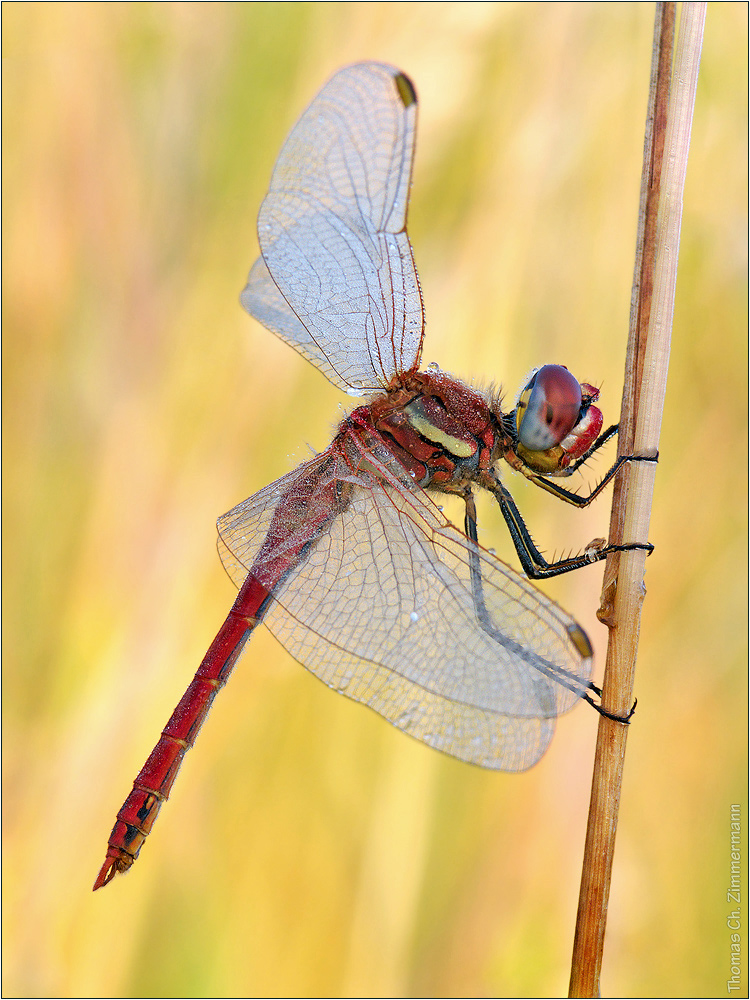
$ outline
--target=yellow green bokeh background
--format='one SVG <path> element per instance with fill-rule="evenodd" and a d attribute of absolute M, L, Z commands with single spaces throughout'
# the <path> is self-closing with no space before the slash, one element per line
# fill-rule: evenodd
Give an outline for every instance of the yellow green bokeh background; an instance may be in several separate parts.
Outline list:
<path fill-rule="evenodd" d="M 90 892 L 116 811 L 234 598 L 214 550 L 214 519 L 327 443 L 347 401 L 305 362 L 242 312 L 237 298 L 256 253 L 255 220 L 280 144 L 299 113 L 337 67 L 366 57 L 396 63 L 414 79 L 422 105 L 410 227 L 428 312 L 424 362 L 515 392 L 533 365 L 564 362 L 580 379 L 600 384 L 606 419 L 617 419 L 627 327 L 653 17 L 651 4 L 373 3 L 352 4 L 8 4 L 3 5 L 4 269 L 4 995 L 33 997 L 316 996 L 559 996 L 567 986 L 597 718 L 583 706 L 561 720 L 553 746 L 539 766 L 521 777 L 482 772 L 428 750 L 310 677 L 260 629 L 214 709 L 134 870 L 96 895 Z M 687 182 L 671 366 L 658 472 L 637 680 L 638 711 L 630 733 L 602 983 L 605 996 L 724 996 L 729 969 L 730 804 L 746 807 L 747 519 L 747 317 L 746 312 L 747 6 L 709 4 Z M 581 513 L 511 479 L 539 545 L 551 552 L 579 548 L 608 528 L 606 499 Z M 588 628 L 603 664 L 606 636 L 594 616 L 602 570 L 594 567 L 545 587 Z M 513 560 L 499 515 L 485 502 L 480 508 L 482 540 Z"/>

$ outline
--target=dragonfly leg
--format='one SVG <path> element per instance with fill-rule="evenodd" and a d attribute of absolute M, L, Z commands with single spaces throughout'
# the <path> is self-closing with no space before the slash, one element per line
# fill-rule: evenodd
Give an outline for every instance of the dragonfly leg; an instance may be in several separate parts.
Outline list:
<path fill-rule="evenodd" d="M 603 708 L 601 704 L 594 701 L 590 695 L 586 694 L 582 697 L 589 704 L 602 716 L 613 721 L 628 725 L 633 717 L 637 706 L 637 698 L 634 702 L 626 716 L 622 716 L 609 712 Z M 601 698 L 602 692 L 600 688 L 591 681 L 589 684 L 589 690 L 593 692 L 595 696 Z"/>
<path fill-rule="evenodd" d="M 476 507 L 473 495 L 468 485 L 462 495 L 465 502 L 465 533 L 472 544 L 469 548 L 470 572 L 473 599 L 478 622 L 484 631 L 493 639 L 507 649 L 510 644 L 509 637 L 502 633 L 493 620 L 485 602 L 481 565 L 479 555 Z M 541 657 L 535 657 L 534 666 L 561 686 L 573 692 L 600 710 L 587 691 L 599 696 L 600 692 L 596 686 L 554 663 Z M 579 626 L 572 624 L 568 631 L 571 639 L 582 659 L 590 658 L 593 654 L 590 642 L 584 631 Z M 524 650 L 519 646 L 517 650 L 520 657 L 524 657 Z M 618 721 L 622 721 L 616 716 L 611 717 Z M 602 714 L 608 715 L 602 708 Z"/>
<path fill-rule="evenodd" d="M 609 441 L 615 435 L 619 433 L 619 424 L 615 424 L 603 431 L 582 455 L 577 458 L 575 462 L 568 467 L 567 472 L 571 473 L 576 471 L 586 463 L 596 451 Z M 658 461 L 658 452 L 656 456 L 622 456 L 615 465 L 615 471 L 623 461 L 631 460 L 632 459 L 650 461 Z M 613 473 L 611 469 L 607 476 L 610 478 Z"/>
<path fill-rule="evenodd" d="M 545 559 L 535 544 L 519 510 L 511 495 L 498 480 L 493 480 L 492 491 L 500 507 L 520 561 L 526 575 L 532 579 L 545 579 L 578 569 L 604 559 L 609 553 L 618 551 L 643 550 L 649 553 L 653 551 L 653 545 L 649 543 L 632 543 L 603 545 L 599 547 L 591 546 L 581 554 L 550 562 Z"/>
<path fill-rule="evenodd" d="M 527 478 L 536 485 L 560 499 L 582 509 L 595 500 L 624 464 L 630 462 L 647 462 L 654 463 L 658 462 L 658 453 L 654 456 L 630 455 L 620 456 L 600 481 L 587 496 L 582 495 L 566 489 L 555 481 L 539 475 L 525 473 Z M 596 447 L 596 443 L 592 448 L 566 471 L 574 472 L 590 457 Z"/>
<path fill-rule="evenodd" d="M 469 551 L 472 592 L 478 620 L 485 631 L 498 641 L 502 641 L 487 609 L 483 590 L 481 568 L 477 550 L 473 546 L 479 546 L 478 537 L 476 507 L 472 491 L 468 487 L 463 495 L 466 507 L 465 516 L 465 533 L 473 544 Z M 637 701 L 625 717 L 607 711 L 594 697 L 601 699 L 602 690 L 590 680 L 583 689 L 582 681 L 562 668 L 551 663 L 538 664 L 551 677 L 563 686 L 575 692 L 601 715 L 613 721 L 628 725 L 634 713 Z M 582 655 L 592 655 L 589 640 L 578 626 L 576 644 L 580 647 L 582 642 L 586 648 L 581 648 Z M 536 550 L 529 536 L 532 548 Z M 572 565 L 569 569 L 577 568 Z"/>
<path fill-rule="evenodd" d="M 615 435 L 619 432 L 619 424 L 611 426 L 601 433 L 586 451 L 569 467 L 569 471 L 573 472 L 585 464 L 592 455 Z"/>
<path fill-rule="evenodd" d="M 484 597 L 480 564 L 476 549 L 471 547 L 469 552 L 472 593 L 478 619 L 485 629 L 491 624 Z M 474 546 L 478 546 L 477 518 L 475 501 L 471 489 L 467 486 L 463 498 L 465 502 L 465 533 Z"/>

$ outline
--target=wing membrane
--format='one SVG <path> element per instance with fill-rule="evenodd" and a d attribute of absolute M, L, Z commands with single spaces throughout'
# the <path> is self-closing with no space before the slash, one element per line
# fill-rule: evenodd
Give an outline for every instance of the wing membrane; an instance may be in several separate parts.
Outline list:
<path fill-rule="evenodd" d="M 359 394 L 386 386 L 396 374 L 416 368 L 422 348 L 423 307 L 417 274 L 405 226 L 415 142 L 416 97 L 408 79 L 393 67 L 365 62 L 342 70 L 324 87 L 290 133 L 276 163 L 269 192 L 261 207 L 257 229 L 265 268 L 258 262 L 253 268 L 240 301 L 249 312 L 315 364 L 339 387 Z M 269 276 L 279 293 L 269 287 Z"/>
<path fill-rule="evenodd" d="M 380 473 L 350 472 L 358 460 L 356 442 L 348 442 L 349 454 L 336 465 L 326 461 L 330 452 L 316 459 L 326 476 L 347 474 L 352 497 L 346 509 L 311 544 L 304 559 L 280 583 L 263 621 L 287 650 L 320 679 L 341 693 L 370 706 L 403 731 L 444 752 L 484 767 L 515 771 L 530 767 L 542 756 L 553 735 L 555 717 L 570 708 L 585 691 L 592 667 L 570 638 L 574 620 L 510 568 L 463 536 L 387 454 L 367 453 L 367 467 Z M 264 536 L 277 504 L 294 482 L 294 472 L 219 520 L 221 557 L 238 583 L 250 569 L 262 580 L 263 567 L 254 564 L 257 547 L 247 540 Z M 490 632 L 481 625 L 472 593 L 472 558 L 480 568 L 485 605 L 493 626 Z"/>

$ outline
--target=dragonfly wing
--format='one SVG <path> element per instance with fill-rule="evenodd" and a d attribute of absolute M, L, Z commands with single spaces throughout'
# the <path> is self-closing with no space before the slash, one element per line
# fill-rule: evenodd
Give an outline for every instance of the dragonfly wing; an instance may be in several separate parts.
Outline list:
<path fill-rule="evenodd" d="M 238 589 L 242 586 L 251 570 L 273 524 L 279 521 L 278 513 L 285 499 L 300 494 L 299 484 L 307 480 L 315 481 L 318 485 L 318 492 L 323 493 L 325 486 L 332 481 L 341 482 L 347 473 L 347 468 L 332 460 L 333 449 L 329 448 L 262 489 L 218 519 L 217 524 L 218 535 L 217 546 L 224 568 Z M 291 563 L 293 558 L 291 542 L 288 554 L 284 552 L 283 541 L 277 545 L 275 555 L 280 556 L 286 554 Z M 276 581 L 268 579 L 258 570 L 257 575 L 261 583 L 276 588 Z M 294 529 L 290 522 L 280 534 L 291 539 Z M 309 527 L 310 540 L 317 536 L 314 527 Z"/>
<path fill-rule="evenodd" d="M 247 284 L 241 295 L 241 302 L 248 312 L 318 368 L 334 384 L 345 390 L 350 386 L 342 381 L 326 355 L 309 333 L 298 317 L 292 310 L 274 282 L 262 257 L 259 257 L 249 273 Z"/>
<path fill-rule="evenodd" d="M 330 522 L 276 589 L 263 621 L 293 656 L 332 688 L 371 707 L 403 731 L 448 754 L 485 767 L 513 771 L 529 768 L 542 756 L 552 738 L 556 716 L 570 708 L 586 691 L 592 664 L 576 637 L 582 633 L 574 621 L 526 580 L 487 551 L 473 545 L 408 478 L 394 459 L 367 451 L 367 466 L 379 472 L 350 474 L 351 497 L 345 509 Z M 263 537 L 276 502 L 294 482 L 294 472 L 219 521 L 226 558 L 231 551 L 237 576 L 253 567 L 257 546 L 247 543 L 250 536 Z M 480 570 L 485 620 L 479 615 L 471 578 Z M 341 475 L 343 461 L 336 472 L 329 462 L 325 475 Z M 348 454 L 349 469 L 357 464 L 357 455 Z M 252 572 L 262 578 L 264 567 L 256 565 Z"/>
<path fill-rule="evenodd" d="M 323 356 L 329 361 L 323 371 L 337 386 L 358 394 L 386 386 L 396 374 L 417 368 L 423 335 L 423 304 L 411 247 L 405 228 L 414 150 L 417 104 L 413 87 L 407 77 L 391 66 L 364 62 L 338 72 L 320 92 L 290 133 L 277 160 L 268 194 L 259 212 L 258 231 L 263 260 L 289 311 L 300 322 L 279 318 L 279 302 L 269 311 L 265 276 L 254 267 L 241 301 L 246 309 L 315 363 Z"/>

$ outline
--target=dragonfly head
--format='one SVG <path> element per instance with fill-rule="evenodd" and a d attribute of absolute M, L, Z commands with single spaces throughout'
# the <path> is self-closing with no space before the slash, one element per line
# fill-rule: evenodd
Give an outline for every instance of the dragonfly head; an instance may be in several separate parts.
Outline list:
<path fill-rule="evenodd" d="M 599 390 L 586 383 L 579 383 L 565 367 L 558 365 L 546 365 L 536 371 L 520 394 L 513 416 L 517 439 L 516 454 L 527 467 L 542 475 L 566 475 L 568 466 L 583 454 L 597 438 L 603 423 L 601 411 L 593 404 L 599 396 Z"/>

